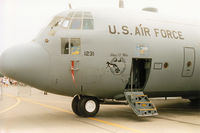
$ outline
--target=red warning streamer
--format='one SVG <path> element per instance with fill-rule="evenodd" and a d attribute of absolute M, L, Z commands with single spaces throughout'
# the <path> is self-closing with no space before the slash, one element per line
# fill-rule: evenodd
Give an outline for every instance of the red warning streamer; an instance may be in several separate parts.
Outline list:
<path fill-rule="evenodd" d="M 72 61 L 71 64 L 71 69 L 72 79 L 76 87 L 76 83 L 74 73 L 74 61 Z"/>

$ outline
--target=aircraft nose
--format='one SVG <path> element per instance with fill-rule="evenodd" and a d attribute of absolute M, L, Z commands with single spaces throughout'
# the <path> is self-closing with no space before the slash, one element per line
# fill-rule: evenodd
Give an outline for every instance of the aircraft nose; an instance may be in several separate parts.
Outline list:
<path fill-rule="evenodd" d="M 49 58 L 48 54 L 41 45 L 40 45 L 35 42 L 31 42 L 29 43 L 24 45 L 20 45 L 14 46 L 4 51 L 0 56 L 0 73 L 1 73 L 6 76 L 11 78 L 36 87 L 41 87 L 45 86 L 46 87 L 48 75 L 48 70 Z"/>
<path fill-rule="evenodd" d="M 8 58 L 11 58 L 8 56 L 11 56 L 10 51 L 10 49 L 6 49 L 8 50 L 3 51 L 0 56 L 0 73 L 4 74 L 8 74 L 11 73 L 12 69 L 11 71 L 11 66 L 13 65 L 10 65 L 11 61 L 12 60 Z"/>
<path fill-rule="evenodd" d="M 1 53 L 0 55 L 0 73 L 2 73 L 3 69 L 3 58 Z"/>

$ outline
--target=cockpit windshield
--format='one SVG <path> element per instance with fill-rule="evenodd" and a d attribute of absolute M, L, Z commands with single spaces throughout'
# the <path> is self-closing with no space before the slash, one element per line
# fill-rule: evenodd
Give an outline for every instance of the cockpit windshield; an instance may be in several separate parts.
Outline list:
<path fill-rule="evenodd" d="M 56 27 L 62 24 L 64 19 L 64 18 L 56 16 L 55 18 L 54 16 L 54 18 L 49 25 L 52 27 Z"/>
<path fill-rule="evenodd" d="M 93 17 L 91 13 L 92 12 L 83 12 L 77 11 L 73 11 L 68 13 L 67 17 L 61 17 L 57 16 L 54 18 L 50 24 L 51 28 L 59 26 L 66 29 L 78 29 L 89 30 L 94 29 L 94 22 Z"/>

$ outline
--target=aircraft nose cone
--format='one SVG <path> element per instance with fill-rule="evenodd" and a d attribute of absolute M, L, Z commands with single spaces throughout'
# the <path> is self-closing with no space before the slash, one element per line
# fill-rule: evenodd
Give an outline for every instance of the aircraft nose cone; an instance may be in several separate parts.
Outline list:
<path fill-rule="evenodd" d="M 0 54 L 0 73 L 4 75 L 4 74 L 9 72 L 11 71 L 7 69 L 11 68 L 7 66 L 10 65 L 8 63 L 10 62 L 5 62 L 9 57 L 8 58 L 9 53 L 8 55 L 9 51 L 8 53 L 9 49 L 8 49 L 4 51 Z"/>
<path fill-rule="evenodd" d="M 3 69 L 3 54 L 0 54 L 0 73 L 2 73 Z"/>
<path fill-rule="evenodd" d="M 0 57 L 0 72 L 4 75 L 11 78 L 22 82 L 31 85 L 35 87 L 40 87 L 38 88 L 45 86 L 46 88 L 46 82 L 45 82 L 48 76 L 48 67 L 49 61 L 48 54 L 41 45 L 38 44 L 34 42 L 30 42 L 32 43 L 27 43 L 29 44 L 15 46 L 8 49 L 3 52 Z"/>
<path fill-rule="evenodd" d="M 17 72 L 23 67 L 20 64 L 20 59 L 22 59 L 22 51 L 23 53 L 22 49 L 24 50 L 25 48 L 24 47 L 20 48 L 17 48 L 20 46 L 16 46 L 9 48 L 4 51 L 3 52 L 0 57 L 0 72 L 6 76 L 13 78 L 15 77 L 16 72 Z"/>

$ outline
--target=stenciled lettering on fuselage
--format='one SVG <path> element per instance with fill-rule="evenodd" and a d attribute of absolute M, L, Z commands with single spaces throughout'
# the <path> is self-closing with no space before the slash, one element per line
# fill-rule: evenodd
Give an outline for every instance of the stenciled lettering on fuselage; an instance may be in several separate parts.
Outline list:
<path fill-rule="evenodd" d="M 171 30 L 167 29 L 153 28 L 152 29 L 144 26 L 143 27 L 141 23 L 139 26 L 135 26 L 134 29 L 135 30 L 130 30 L 130 27 L 128 26 L 124 26 L 124 25 L 117 28 L 117 26 L 115 25 L 108 25 L 109 33 L 112 34 L 120 34 L 134 36 L 153 37 L 152 36 L 165 38 L 168 39 L 175 39 L 184 40 L 184 37 L 181 31 Z"/>
<path fill-rule="evenodd" d="M 84 51 L 84 56 L 95 56 L 95 52 L 93 51 Z"/>

